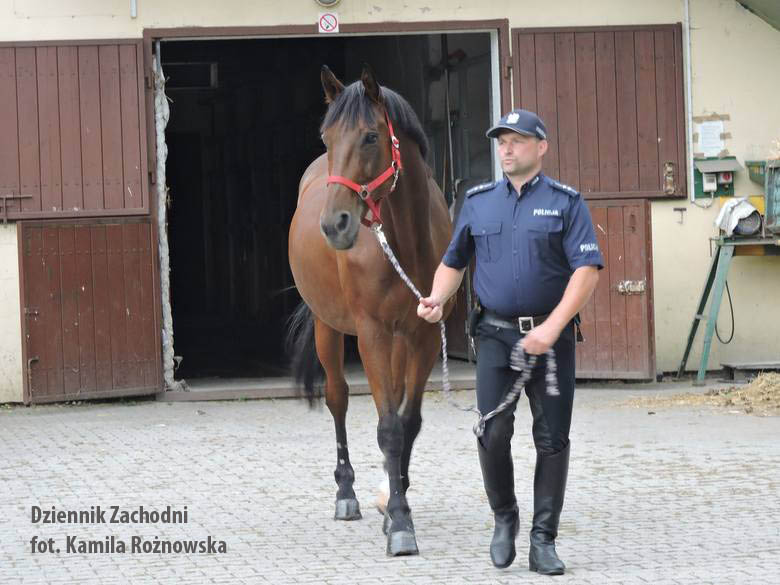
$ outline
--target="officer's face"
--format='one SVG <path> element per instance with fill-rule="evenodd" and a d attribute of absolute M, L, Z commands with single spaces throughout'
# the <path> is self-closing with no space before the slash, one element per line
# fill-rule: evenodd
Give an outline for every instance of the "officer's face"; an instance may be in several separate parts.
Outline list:
<path fill-rule="evenodd" d="M 497 139 L 498 145 L 498 152 L 503 171 L 507 176 L 526 175 L 541 167 L 541 161 L 547 149 L 547 141 L 510 131 L 506 131 L 500 134 Z"/>

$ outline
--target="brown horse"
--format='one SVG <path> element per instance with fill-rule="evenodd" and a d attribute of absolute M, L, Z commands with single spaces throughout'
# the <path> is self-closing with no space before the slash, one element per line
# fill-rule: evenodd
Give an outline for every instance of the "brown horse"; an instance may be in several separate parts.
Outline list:
<path fill-rule="evenodd" d="M 335 519 L 352 520 L 362 517 L 353 487 L 354 473 L 349 457 L 345 419 L 348 403 L 348 388 L 344 374 L 344 334 L 357 335 L 359 352 L 378 413 L 377 441 L 383 454 L 390 488 L 384 523 L 388 556 L 417 554 L 417 545 L 406 493 L 409 483 L 408 470 L 412 445 L 420 429 L 422 394 L 440 347 L 439 328 L 416 317 L 417 300 L 386 259 L 373 233 L 365 225 L 379 221 L 380 204 L 382 228 L 399 261 L 417 288 L 427 292 L 452 232 L 446 202 L 425 161 L 427 142 L 418 119 L 408 103 L 397 93 L 378 85 L 371 70 L 365 65 L 360 81 L 345 87 L 326 66 L 320 75 L 329 107 L 320 129 L 327 151 L 309 166 L 300 180 L 297 208 L 289 230 L 289 258 L 292 272 L 303 301 L 291 320 L 288 337 L 294 345 L 293 369 L 311 401 L 315 391 L 316 371 L 324 368 L 326 402 L 335 422 L 337 454 L 335 477 L 338 486 Z"/>

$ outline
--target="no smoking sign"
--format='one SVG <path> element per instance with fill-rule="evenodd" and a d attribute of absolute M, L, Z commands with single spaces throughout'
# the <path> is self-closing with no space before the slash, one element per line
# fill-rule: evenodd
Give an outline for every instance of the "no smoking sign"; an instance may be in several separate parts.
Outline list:
<path fill-rule="evenodd" d="M 339 21 L 338 14 L 334 12 L 319 13 L 318 24 L 318 32 L 324 34 L 335 33 L 339 33 Z"/>

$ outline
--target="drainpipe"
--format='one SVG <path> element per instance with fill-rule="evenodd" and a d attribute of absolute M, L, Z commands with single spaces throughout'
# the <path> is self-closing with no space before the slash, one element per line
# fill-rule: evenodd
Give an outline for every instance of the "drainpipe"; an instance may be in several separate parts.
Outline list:
<path fill-rule="evenodd" d="M 137 18 L 137 0 L 130 0 L 130 15 L 133 19 Z"/>
<path fill-rule="evenodd" d="M 686 59 L 685 57 L 686 75 L 686 101 L 687 119 L 686 128 L 687 158 L 686 162 L 687 166 L 688 188 L 689 198 L 691 202 L 695 203 L 693 172 L 693 142 L 692 97 L 692 71 L 691 48 L 690 0 L 684 0 L 684 23 L 685 47 Z"/>

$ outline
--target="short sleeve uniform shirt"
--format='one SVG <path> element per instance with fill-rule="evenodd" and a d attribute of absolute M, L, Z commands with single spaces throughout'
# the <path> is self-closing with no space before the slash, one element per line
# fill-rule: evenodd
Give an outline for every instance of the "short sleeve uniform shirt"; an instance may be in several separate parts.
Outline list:
<path fill-rule="evenodd" d="M 505 317 L 541 315 L 551 312 L 560 301 L 573 271 L 580 267 L 591 265 L 602 269 L 604 264 L 587 206 L 579 192 L 540 173 L 523 186 L 519 195 L 507 178 L 470 189 L 459 216 L 452 240 L 442 260 L 445 265 L 457 269 L 465 268 L 476 253 L 475 290 L 483 306 Z"/>

